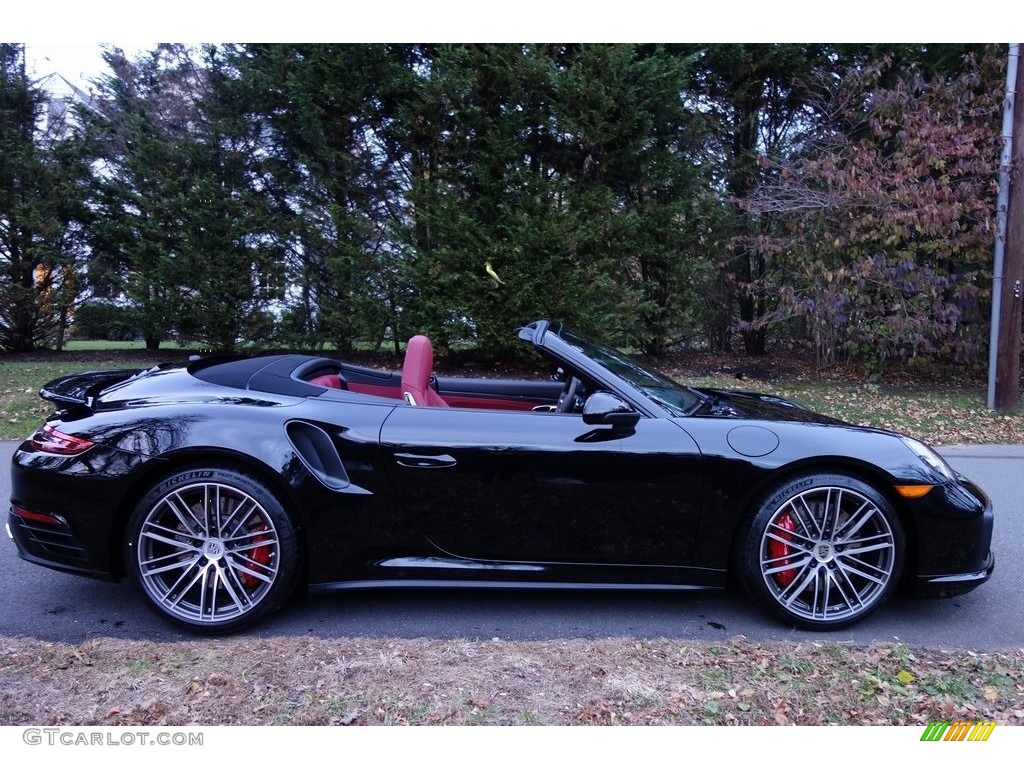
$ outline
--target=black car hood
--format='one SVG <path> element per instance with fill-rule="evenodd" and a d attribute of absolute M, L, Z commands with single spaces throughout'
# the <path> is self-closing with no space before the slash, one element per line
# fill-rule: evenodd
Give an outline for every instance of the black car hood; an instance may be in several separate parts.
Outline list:
<path fill-rule="evenodd" d="M 704 388 L 694 388 L 709 399 L 697 411 L 694 415 L 726 418 L 755 419 L 841 425 L 848 425 L 846 422 L 812 411 L 793 401 L 780 397 L 753 392 Z"/>

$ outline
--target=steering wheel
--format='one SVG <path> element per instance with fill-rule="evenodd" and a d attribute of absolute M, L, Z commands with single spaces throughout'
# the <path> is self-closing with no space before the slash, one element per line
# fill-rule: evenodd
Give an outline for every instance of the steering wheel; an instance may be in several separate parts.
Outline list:
<path fill-rule="evenodd" d="M 580 379 L 570 374 L 567 380 L 565 389 L 559 399 L 555 409 L 556 413 L 573 413 L 577 397 L 577 393 L 581 385 Z"/>

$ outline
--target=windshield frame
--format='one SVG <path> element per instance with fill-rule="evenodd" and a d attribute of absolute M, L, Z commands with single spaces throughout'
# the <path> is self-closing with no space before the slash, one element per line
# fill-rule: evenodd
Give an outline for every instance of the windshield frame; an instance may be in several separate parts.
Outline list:
<path fill-rule="evenodd" d="M 675 417 L 689 416 L 708 400 L 706 396 L 694 389 L 678 383 L 660 372 L 605 344 L 560 323 L 549 323 L 545 329 L 544 337 L 553 336 L 588 360 L 594 363 L 637 392 L 646 400 Z"/>

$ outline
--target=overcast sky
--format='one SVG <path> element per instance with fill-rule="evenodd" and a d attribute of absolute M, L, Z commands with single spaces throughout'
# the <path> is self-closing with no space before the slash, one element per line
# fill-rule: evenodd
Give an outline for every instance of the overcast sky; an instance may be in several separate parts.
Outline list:
<path fill-rule="evenodd" d="M 11 42 L 60 42 L 80 47 L 83 62 L 99 60 L 88 48 L 90 41 L 150 39 L 158 35 L 162 40 L 192 42 L 457 42 L 530 42 L 551 40 L 617 42 L 986 42 L 998 35 L 1010 42 L 1024 36 L 1024 16 L 1010 4 L 983 8 L 953 4 L 902 3 L 891 0 L 859 0 L 855 3 L 824 5 L 818 0 L 732 0 L 728 3 L 687 0 L 522 0 L 511 3 L 490 3 L 479 0 L 392 0 L 385 3 L 323 3 L 318 0 L 248 0 L 243 3 L 230 0 L 177 0 L 172 4 L 141 4 L 134 0 L 49 0 L 45 3 L 9 3 L 3 14 L 2 37 Z"/>
<path fill-rule="evenodd" d="M 94 43 L 68 44 L 39 42 L 26 44 L 26 56 L 29 72 L 34 77 L 41 77 L 56 70 L 70 79 L 89 77 L 100 71 L 103 65 L 99 46 Z"/>
<path fill-rule="evenodd" d="M 489 3 L 476 0 L 390 0 L 386 3 L 349 3 L 328 5 L 315 0 L 288 0 L 287 4 L 257 0 L 239 3 L 204 0 L 177 0 L 174 4 L 145 6 L 123 0 L 50 0 L 45 4 L 22 3 L 4 9 L 3 36 L 7 41 L 24 42 L 30 69 L 36 79 L 57 72 L 88 91 L 88 81 L 106 72 L 100 44 L 115 41 L 130 57 L 152 49 L 157 43 L 140 42 L 160 35 L 163 40 L 194 43 L 227 42 L 371 42 L 528 42 L 556 40 L 614 42 L 911 42 L 991 41 L 995 29 L 1006 39 L 1024 39 L 1024 14 L 1014 12 L 995 22 L 996 10 L 983 14 L 958 6 L 954 17 L 936 5 L 925 15 L 915 3 L 895 3 L 890 0 L 862 0 L 825 10 L 819 0 L 733 0 L 729 3 L 652 0 L 518 0 L 513 3 Z"/>
<path fill-rule="evenodd" d="M 59 74 L 83 90 L 88 91 L 90 82 L 106 72 L 106 65 L 102 58 L 103 43 L 69 43 L 38 41 L 26 43 L 26 58 L 28 71 L 33 79 L 39 81 L 53 74 Z M 155 47 L 157 43 L 114 43 L 119 47 L 131 58 Z M 52 92 L 63 92 L 66 88 L 59 78 L 51 78 L 45 82 L 45 87 Z"/>

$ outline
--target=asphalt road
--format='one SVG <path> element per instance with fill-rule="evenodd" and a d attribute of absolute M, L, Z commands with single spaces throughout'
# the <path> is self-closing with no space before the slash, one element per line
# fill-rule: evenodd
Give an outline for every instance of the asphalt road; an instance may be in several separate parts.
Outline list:
<path fill-rule="evenodd" d="M 1024 647 L 1024 516 L 1021 509 L 1024 468 L 1024 446 L 973 446 L 942 450 L 954 467 L 977 482 L 991 496 L 996 510 L 995 534 L 996 572 L 989 582 L 966 596 L 943 600 L 896 599 L 856 626 L 834 632 L 807 632 L 790 629 L 765 616 L 742 596 L 717 592 L 655 593 L 591 593 L 481 592 L 441 590 L 356 592 L 308 599 L 301 595 L 265 625 L 249 631 L 250 636 L 322 636 L 538 639 L 621 637 L 724 640 L 740 634 L 752 640 L 798 640 L 851 642 L 898 641 L 910 644 L 985 650 Z M 186 639 L 190 636 L 170 628 L 143 606 L 130 584 L 101 582 L 59 573 L 21 561 L 10 541 L 0 543 L 0 572 L 5 580 L 0 606 L 0 636 L 74 642 L 102 636 L 160 641 Z M 17 442 L 0 440 L 0 493 L 5 519 L 10 490 L 8 466 Z"/>

